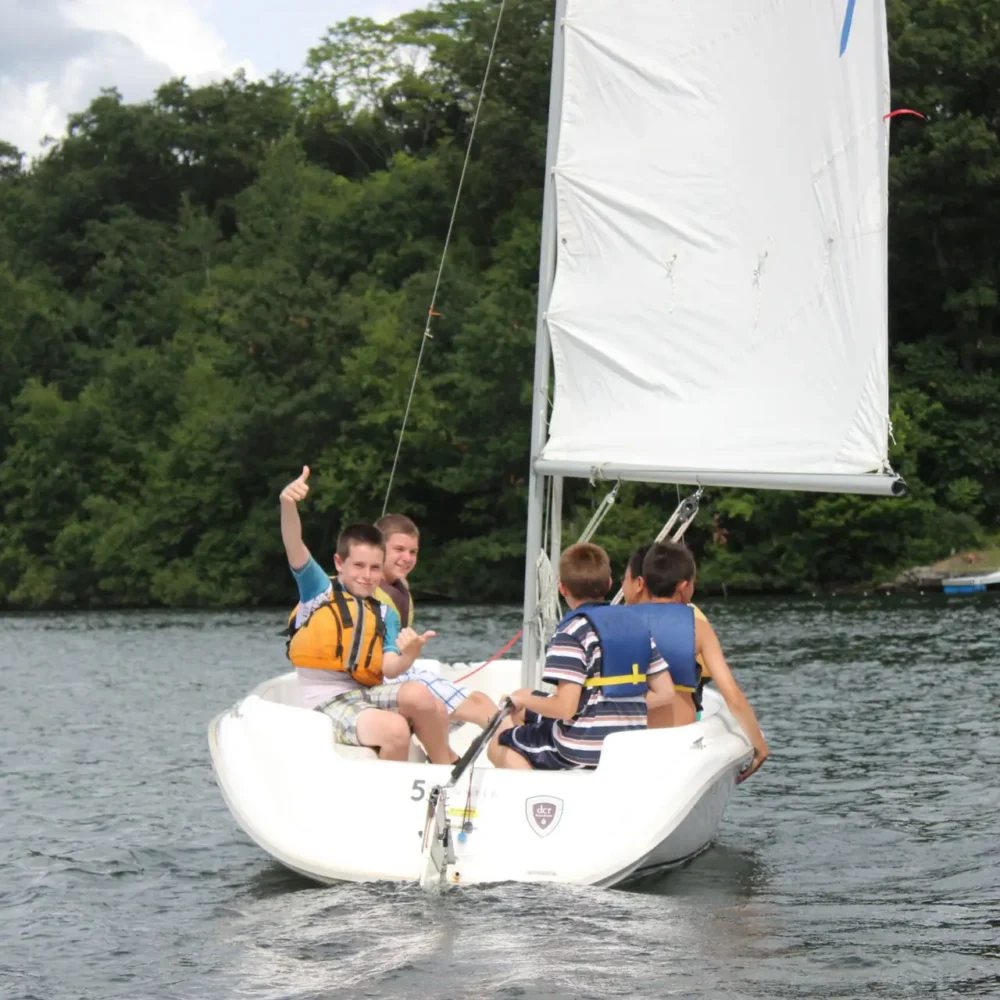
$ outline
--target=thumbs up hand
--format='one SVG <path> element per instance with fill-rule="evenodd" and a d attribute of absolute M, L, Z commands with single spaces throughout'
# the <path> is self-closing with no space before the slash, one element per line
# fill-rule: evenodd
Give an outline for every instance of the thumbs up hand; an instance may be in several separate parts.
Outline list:
<path fill-rule="evenodd" d="M 420 635 L 413 629 L 408 627 L 402 629 L 397 638 L 397 645 L 402 655 L 415 659 L 421 653 L 426 642 L 437 634 L 433 631 L 426 631 Z"/>
<path fill-rule="evenodd" d="M 280 494 L 280 500 L 284 503 L 296 504 L 305 498 L 309 491 L 309 487 L 307 483 L 310 473 L 309 466 L 304 466 L 300 476 L 285 487 Z"/>

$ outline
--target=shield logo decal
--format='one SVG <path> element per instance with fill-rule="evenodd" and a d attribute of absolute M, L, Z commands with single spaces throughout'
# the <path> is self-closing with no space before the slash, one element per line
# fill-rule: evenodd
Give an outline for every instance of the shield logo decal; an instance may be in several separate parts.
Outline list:
<path fill-rule="evenodd" d="M 552 833 L 560 821 L 563 810 L 563 800 L 555 797 L 545 796 L 535 796 L 526 799 L 526 815 L 530 827 L 539 837 L 545 837 Z"/>

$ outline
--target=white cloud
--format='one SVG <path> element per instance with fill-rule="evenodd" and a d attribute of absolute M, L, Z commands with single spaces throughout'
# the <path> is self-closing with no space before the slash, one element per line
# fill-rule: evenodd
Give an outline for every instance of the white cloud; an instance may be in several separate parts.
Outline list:
<path fill-rule="evenodd" d="M 373 11 L 364 15 L 370 17 L 377 22 L 383 22 L 388 21 L 401 14 L 426 5 L 418 0 L 395 0 L 395 2 L 386 2 L 378 3 Z"/>
<path fill-rule="evenodd" d="M 198 78 L 229 71 L 235 64 L 228 54 L 225 41 L 203 19 L 209 5 L 188 0 L 66 0 L 63 7 L 67 20 L 76 27 L 110 33 L 119 32 L 135 44 L 148 58 L 167 65 L 174 74 Z"/>
<path fill-rule="evenodd" d="M 30 154 L 38 153 L 43 136 L 61 136 L 68 113 L 84 110 L 101 88 L 116 87 L 128 102 L 150 99 L 157 85 L 182 74 L 195 86 L 225 76 L 242 67 L 252 78 L 278 69 L 294 73 L 303 66 L 308 49 L 317 44 L 326 28 L 351 15 L 387 20 L 428 0 L 153 0 L 0 0 L 0 140 L 12 142 Z"/>
<path fill-rule="evenodd" d="M 228 75 L 241 65 L 253 76 L 253 67 L 232 57 L 220 35 L 204 21 L 205 0 L 0 0 L 0 139 L 12 142 L 31 155 L 37 152 L 44 135 L 60 136 L 68 113 L 84 109 L 102 87 L 117 87 L 128 101 L 148 99 L 159 84 L 174 76 L 185 75 L 195 84 Z"/>
<path fill-rule="evenodd" d="M 41 137 L 47 134 L 58 134 L 64 125 L 64 116 L 50 98 L 50 83 L 43 81 L 23 84 L 0 75 L 0 141 L 11 142 L 23 151 L 33 151 Z"/>

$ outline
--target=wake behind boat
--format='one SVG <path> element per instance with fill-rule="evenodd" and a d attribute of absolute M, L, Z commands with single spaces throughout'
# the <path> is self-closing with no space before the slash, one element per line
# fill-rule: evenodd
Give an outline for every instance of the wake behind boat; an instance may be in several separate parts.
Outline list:
<path fill-rule="evenodd" d="M 442 874 L 445 882 L 466 884 L 508 881 L 555 882 L 609 886 L 684 862 L 707 848 L 715 837 L 739 773 L 753 755 L 750 744 L 716 692 L 707 691 L 704 718 L 693 725 L 609 736 L 598 767 L 592 771 L 511 771 L 492 768 L 485 757 L 461 779 L 448 799 L 447 813 L 455 859 Z M 334 744 L 326 716 L 302 708 L 296 674 L 292 672 L 270 679 L 211 723 L 209 735 L 213 766 L 224 797 L 239 825 L 262 849 L 289 868 L 320 882 L 382 880 L 420 881 L 426 864 L 424 845 L 427 798 L 433 788 L 447 783 L 450 767 L 428 763 L 420 745 L 414 740 L 409 763 L 380 761 L 372 750 Z M 518 683 L 522 664 L 517 659 L 492 662 L 475 676 L 475 687 L 497 700 Z M 459 753 L 481 732 L 468 723 L 453 734 L 452 744 Z M 453 679 L 468 671 L 468 665 L 417 661 Z M 669 762 L 652 774 L 649 761 Z"/>

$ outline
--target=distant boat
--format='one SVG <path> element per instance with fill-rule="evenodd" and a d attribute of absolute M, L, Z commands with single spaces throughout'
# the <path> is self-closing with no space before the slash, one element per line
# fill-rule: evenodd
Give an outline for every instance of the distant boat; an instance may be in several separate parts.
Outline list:
<path fill-rule="evenodd" d="M 947 594 L 962 594 L 984 592 L 990 589 L 1000 589 L 1000 570 L 992 572 L 973 575 L 946 578 L 942 582 L 943 592 Z"/>

